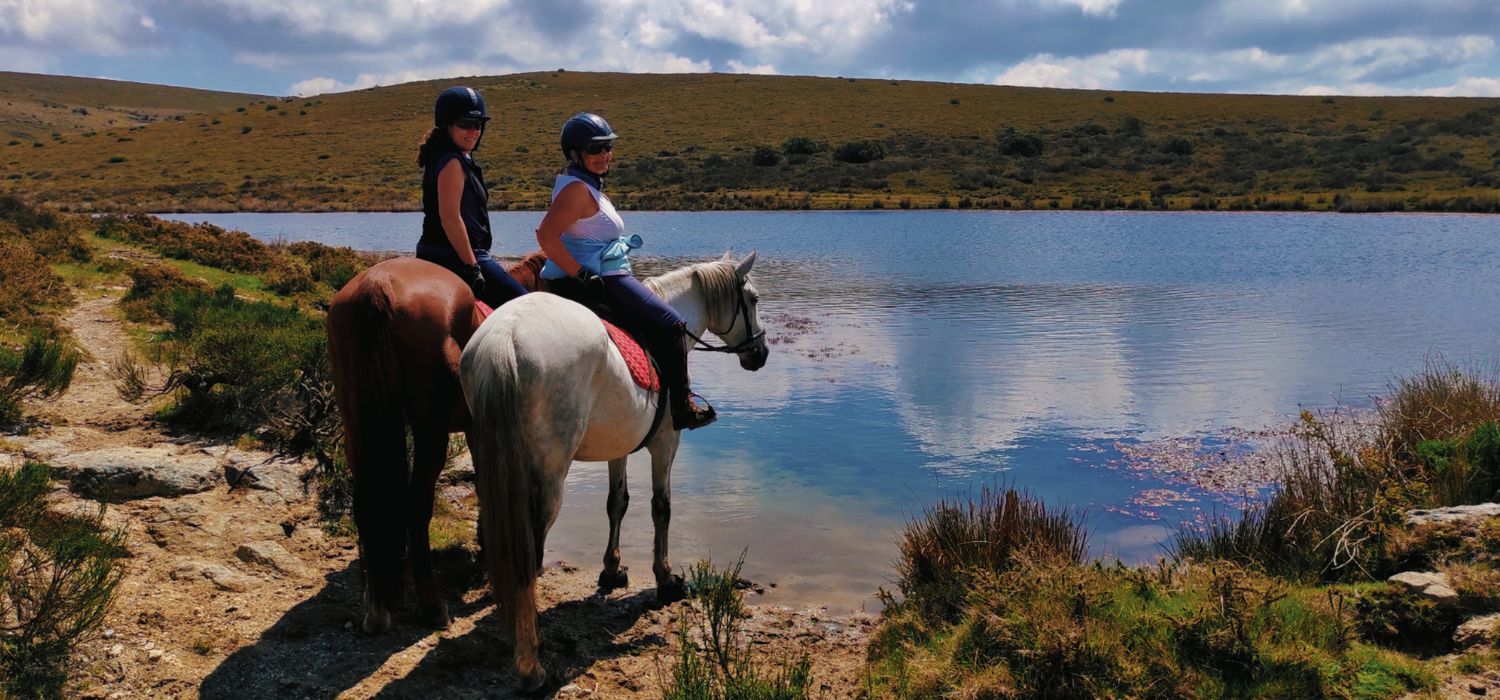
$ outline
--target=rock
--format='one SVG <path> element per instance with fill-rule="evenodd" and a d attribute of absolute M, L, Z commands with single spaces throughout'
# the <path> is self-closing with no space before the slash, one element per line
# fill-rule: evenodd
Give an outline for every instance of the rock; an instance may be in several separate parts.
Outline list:
<path fill-rule="evenodd" d="M 1458 627 L 1454 635 L 1454 644 L 1461 649 L 1483 645 L 1492 645 L 1500 635 L 1500 612 L 1469 619 Z"/>
<path fill-rule="evenodd" d="M 147 653 L 148 660 L 154 663 L 158 662 L 164 657 L 164 652 L 159 649 L 152 649 Z"/>
<path fill-rule="evenodd" d="M 108 656 L 113 657 L 118 657 L 123 653 L 124 649 L 123 645 L 119 643 L 116 643 L 109 648 L 107 652 Z"/>
<path fill-rule="evenodd" d="M 231 489 L 240 488 L 274 493 L 287 503 L 301 501 L 307 494 L 302 475 L 307 467 L 300 462 L 287 460 L 278 460 L 270 457 L 229 450 L 224 452 L 224 479 Z"/>
<path fill-rule="evenodd" d="M 208 580 L 221 590 L 232 592 L 243 592 L 250 589 L 256 583 L 254 579 L 241 573 L 220 564 L 189 562 L 179 566 L 171 572 L 170 577 L 174 580 L 193 580 L 199 578 L 203 578 Z"/>
<path fill-rule="evenodd" d="M 100 502 L 74 498 L 66 492 L 59 491 L 54 493 L 47 507 L 49 514 L 59 517 L 92 520 L 100 517 Z M 127 526 L 129 519 L 117 509 L 105 508 L 100 522 L 106 530 L 118 530 Z"/>
<path fill-rule="evenodd" d="M 1465 520 L 1478 520 L 1496 517 L 1500 517 L 1500 503 L 1488 503 L 1484 504 L 1449 507 L 1426 510 L 1422 509 L 1406 512 L 1407 523 L 1413 525 L 1426 523 L 1460 521 Z"/>
<path fill-rule="evenodd" d="M 119 447 L 72 454 L 57 458 L 51 462 L 54 477 L 69 481 L 73 491 L 91 498 L 101 498 L 118 501 L 160 496 L 172 497 L 209 490 L 223 483 L 221 471 L 216 460 L 204 455 L 180 455 L 167 448 Z"/>
<path fill-rule="evenodd" d="M 236 552 L 236 556 L 243 561 L 269 567 L 283 574 L 300 577 L 308 575 L 306 567 L 297 557 L 275 542 L 262 540 L 241 545 Z"/>
<path fill-rule="evenodd" d="M 1432 599 L 1436 602 L 1457 602 L 1459 595 L 1449 584 L 1445 574 L 1433 572 L 1403 572 L 1387 578 L 1388 582 L 1403 584 L 1407 589 Z"/>

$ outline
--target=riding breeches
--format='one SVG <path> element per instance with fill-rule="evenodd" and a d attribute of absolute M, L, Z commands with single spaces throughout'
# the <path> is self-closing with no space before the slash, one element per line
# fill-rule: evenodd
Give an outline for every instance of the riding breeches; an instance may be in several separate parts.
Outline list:
<path fill-rule="evenodd" d="M 474 253 L 476 261 L 486 281 L 484 292 L 480 299 L 493 309 L 527 292 L 487 250 L 475 249 Z M 441 246 L 418 243 L 416 250 L 416 257 L 442 266 L 459 275 L 461 279 L 467 279 L 467 267 L 450 246 Z"/>

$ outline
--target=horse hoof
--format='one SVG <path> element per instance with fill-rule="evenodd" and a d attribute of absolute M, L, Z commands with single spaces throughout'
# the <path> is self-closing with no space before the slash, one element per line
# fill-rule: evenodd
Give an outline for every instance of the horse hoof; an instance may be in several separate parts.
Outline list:
<path fill-rule="evenodd" d="M 366 612 L 361 625 L 362 629 L 366 634 L 377 635 L 382 634 L 390 629 L 392 622 L 392 617 L 389 611 L 382 609 L 369 609 Z"/>
<path fill-rule="evenodd" d="M 521 694 L 529 696 L 539 695 L 546 689 L 548 681 L 547 674 L 544 668 L 539 663 L 531 674 L 519 674 L 519 679 L 518 688 Z"/>
<path fill-rule="evenodd" d="M 672 574 L 664 581 L 658 581 L 656 601 L 663 604 L 680 601 L 688 597 L 684 579 L 681 575 Z"/>
<path fill-rule="evenodd" d="M 447 605 L 439 601 L 436 606 L 428 607 L 424 608 L 421 613 L 420 618 L 423 624 L 431 629 L 445 630 L 449 628 L 451 624 L 451 620 Z"/>
<path fill-rule="evenodd" d="M 598 586 L 600 590 L 607 591 L 628 587 L 628 568 L 622 566 L 612 573 L 607 570 L 601 571 L 598 581 Z"/>

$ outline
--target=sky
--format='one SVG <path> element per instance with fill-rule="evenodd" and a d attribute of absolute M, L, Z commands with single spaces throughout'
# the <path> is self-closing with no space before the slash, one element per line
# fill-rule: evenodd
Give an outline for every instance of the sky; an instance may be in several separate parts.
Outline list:
<path fill-rule="evenodd" d="M 97 77 L 271 95 L 309 95 L 438 78 L 564 69 L 655 73 L 712 72 L 835 76 L 1120 90 L 1294 94 L 1500 96 L 1500 0 L 341 0 L 0 0 L 0 70 Z"/>

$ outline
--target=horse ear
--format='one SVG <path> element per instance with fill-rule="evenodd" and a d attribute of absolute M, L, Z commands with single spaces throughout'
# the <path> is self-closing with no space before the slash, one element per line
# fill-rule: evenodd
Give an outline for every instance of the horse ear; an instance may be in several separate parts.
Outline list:
<path fill-rule="evenodd" d="M 749 274 L 753 266 L 757 256 L 756 252 L 752 251 L 747 257 L 737 263 L 737 276 L 743 280 Z"/>
<path fill-rule="evenodd" d="M 734 262 L 732 248 L 728 248 L 723 255 L 719 260 L 721 262 Z"/>

